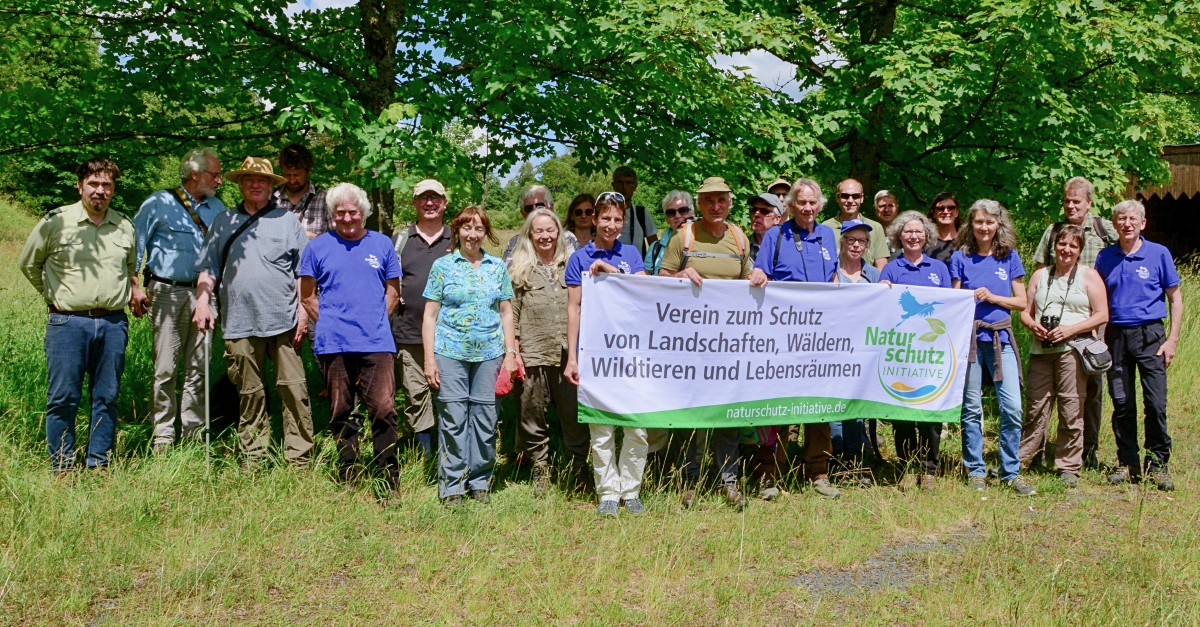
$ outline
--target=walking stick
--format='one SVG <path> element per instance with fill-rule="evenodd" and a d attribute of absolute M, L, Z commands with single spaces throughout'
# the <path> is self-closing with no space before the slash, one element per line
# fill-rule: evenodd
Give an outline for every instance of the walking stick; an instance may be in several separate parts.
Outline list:
<path fill-rule="evenodd" d="M 211 456 L 211 443 L 210 378 L 212 330 L 204 331 L 204 396 L 205 430 L 206 468 L 206 473 L 210 472 Z"/>

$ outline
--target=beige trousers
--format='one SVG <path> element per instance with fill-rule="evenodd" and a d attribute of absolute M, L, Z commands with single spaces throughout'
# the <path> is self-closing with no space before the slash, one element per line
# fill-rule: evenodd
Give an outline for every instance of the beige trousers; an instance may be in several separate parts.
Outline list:
<path fill-rule="evenodd" d="M 1050 418 L 1057 400 L 1059 418 L 1055 459 L 1057 469 L 1061 472 L 1070 472 L 1078 475 L 1082 465 L 1084 429 L 1083 403 L 1087 390 L 1087 377 L 1073 349 L 1059 353 L 1030 355 L 1026 380 L 1027 410 L 1018 453 L 1022 466 L 1026 466 L 1045 440 Z"/>
<path fill-rule="evenodd" d="M 151 280 L 146 287 L 146 293 L 150 299 L 149 317 L 152 325 L 152 348 L 154 375 L 152 386 L 151 411 L 154 444 L 169 444 L 175 441 L 175 423 L 177 414 L 181 425 L 180 440 L 197 432 L 203 425 L 204 371 L 203 336 L 192 323 L 195 301 L 193 288 L 174 286 Z M 177 403 L 177 374 L 182 366 L 182 389 Z"/>
<path fill-rule="evenodd" d="M 431 392 L 424 371 L 424 352 L 422 344 L 397 344 L 396 367 L 395 379 L 402 385 L 405 393 L 405 404 L 403 412 L 407 423 L 413 432 L 423 432 L 436 426 Z"/>
<path fill-rule="evenodd" d="M 292 332 L 288 331 L 272 337 L 254 337 L 226 340 L 225 356 L 229 377 L 238 389 L 240 397 L 239 438 L 248 463 L 259 462 L 268 453 L 271 433 L 264 379 L 265 367 L 268 358 L 274 363 L 276 374 L 276 388 L 281 398 L 285 455 L 288 460 L 299 465 L 305 465 L 313 445 L 313 428 L 311 411 L 305 379 L 305 372 L 300 352 L 291 345 Z"/>

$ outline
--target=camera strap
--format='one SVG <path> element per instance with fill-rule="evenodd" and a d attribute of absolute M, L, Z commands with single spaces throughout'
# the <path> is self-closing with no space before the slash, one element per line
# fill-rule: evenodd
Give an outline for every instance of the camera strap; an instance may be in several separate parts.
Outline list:
<path fill-rule="evenodd" d="M 1060 307 L 1059 319 L 1061 320 L 1062 315 L 1065 310 L 1065 304 L 1078 269 L 1079 264 L 1077 262 L 1072 268 Z M 1050 284 L 1055 276 L 1056 267 L 1052 265 L 1049 269 L 1047 284 L 1047 295 L 1049 295 Z"/>

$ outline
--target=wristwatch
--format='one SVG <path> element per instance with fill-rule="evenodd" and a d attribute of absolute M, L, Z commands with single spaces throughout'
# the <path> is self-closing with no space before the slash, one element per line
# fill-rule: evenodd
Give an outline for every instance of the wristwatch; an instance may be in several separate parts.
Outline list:
<path fill-rule="evenodd" d="M 511 353 L 515 355 L 517 354 L 517 351 L 514 349 L 510 348 L 505 352 L 510 353 Z"/>

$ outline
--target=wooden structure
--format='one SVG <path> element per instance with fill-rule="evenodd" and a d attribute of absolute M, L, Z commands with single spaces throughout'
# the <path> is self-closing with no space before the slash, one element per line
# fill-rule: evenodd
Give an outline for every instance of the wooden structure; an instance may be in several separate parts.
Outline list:
<path fill-rule="evenodd" d="M 1146 238 L 1167 246 L 1176 259 L 1193 252 L 1200 251 L 1200 209 L 1200 144 L 1164 146 L 1161 157 L 1169 163 L 1171 180 L 1165 185 L 1137 189 L 1135 183 L 1129 186 L 1125 197 L 1142 201 L 1146 208 L 1147 216 Z"/>

